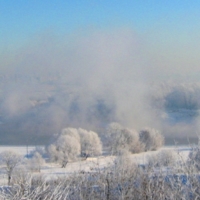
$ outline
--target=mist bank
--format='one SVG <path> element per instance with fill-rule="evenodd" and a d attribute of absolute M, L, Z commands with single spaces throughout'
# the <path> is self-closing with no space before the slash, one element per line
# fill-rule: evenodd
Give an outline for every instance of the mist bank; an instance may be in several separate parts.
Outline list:
<path fill-rule="evenodd" d="M 124 126 L 138 130 L 144 127 L 153 127 L 163 132 L 165 136 L 170 138 L 195 137 L 199 131 L 200 85 L 196 77 L 200 71 L 193 62 L 189 68 L 180 58 L 182 53 L 173 62 L 167 49 L 165 57 L 161 57 L 159 49 L 145 38 L 131 30 L 118 30 L 114 32 L 106 32 L 95 31 L 89 34 L 76 34 L 72 36 L 60 37 L 45 33 L 34 38 L 24 47 L 14 52 L 5 54 L 1 57 L 0 94 L 0 141 L 5 144 L 16 143 L 24 144 L 29 143 L 46 143 L 50 135 L 58 133 L 64 127 L 74 127 L 103 132 L 105 127 L 112 122 L 118 122 Z"/>
<path fill-rule="evenodd" d="M 118 122 L 124 125 L 138 130 L 147 126 L 159 129 L 165 136 L 167 141 L 175 141 L 179 138 L 188 142 L 188 138 L 192 139 L 198 137 L 199 125 L 199 96 L 200 87 L 197 83 L 193 84 L 171 84 L 167 83 L 157 84 L 149 84 L 146 88 L 146 92 L 135 99 L 135 96 L 125 95 L 121 89 L 122 97 L 115 98 L 112 92 L 103 95 L 93 93 L 80 85 L 67 84 L 61 85 L 51 82 L 51 85 L 48 81 L 44 83 L 36 78 L 35 80 L 40 87 L 30 91 L 26 90 L 18 92 L 14 91 L 7 96 L 2 94 L 1 98 L 0 135 L 2 144 L 43 144 L 48 142 L 50 136 L 57 133 L 62 129 L 66 127 L 86 128 L 92 130 L 102 133 L 107 125 L 112 122 Z"/>

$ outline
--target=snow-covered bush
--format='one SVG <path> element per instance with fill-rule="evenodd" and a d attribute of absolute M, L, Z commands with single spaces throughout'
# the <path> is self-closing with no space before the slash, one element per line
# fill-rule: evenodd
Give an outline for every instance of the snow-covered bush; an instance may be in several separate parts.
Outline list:
<path fill-rule="evenodd" d="M 133 153 L 137 153 L 143 151 L 143 147 L 139 140 L 139 136 L 137 132 L 136 131 L 125 128 L 120 125 L 116 123 L 111 123 L 107 130 L 107 134 L 109 138 L 111 151 L 113 154 L 118 155 L 121 151 L 125 150 L 130 152 Z"/>
<path fill-rule="evenodd" d="M 14 174 L 12 178 L 12 185 L 16 186 L 18 191 L 18 196 L 23 196 L 27 194 L 30 189 L 32 175 L 27 169 L 25 166 L 21 166 L 17 168 L 14 172 Z M 13 196 L 15 192 L 16 191 L 13 191 Z M 13 198 L 13 199 L 17 199 L 17 198 Z M 19 198 L 19 199 L 23 199 L 21 198 Z"/>
<path fill-rule="evenodd" d="M 193 148 L 189 154 L 188 159 L 188 164 L 193 167 L 197 170 L 200 171 L 200 148 L 198 147 L 194 148 Z"/>
<path fill-rule="evenodd" d="M 78 132 L 80 136 L 81 150 L 81 156 L 86 157 L 86 158 L 90 156 L 97 156 L 102 154 L 102 144 L 100 138 L 99 138 L 97 133 L 92 131 L 88 131 L 83 129 L 81 129 L 79 127 Z"/>
<path fill-rule="evenodd" d="M 145 144 L 144 145 L 144 149 L 145 151 L 149 151 L 156 150 L 163 146 L 164 142 L 164 138 L 159 131 L 158 131 L 154 129 L 148 128 L 144 128 L 146 129 L 141 130 L 139 134 L 141 143 Z"/>
<path fill-rule="evenodd" d="M 31 177 L 25 173 L 16 176 L 20 177 L 11 187 L 0 187 L 0 199 L 14 200 L 15 199 L 38 199 L 42 200 L 46 199 L 50 200 L 67 199 L 107 199 L 112 200 L 133 199 L 137 199 L 141 200 L 146 199 L 153 199 L 157 200 L 164 199 L 200 199 L 199 176 L 197 173 L 192 173 L 184 168 L 183 167 L 181 173 L 177 173 L 176 169 L 173 168 L 169 171 L 163 170 L 160 167 L 159 170 L 143 169 L 134 163 L 129 153 L 124 155 L 117 157 L 115 161 L 103 168 L 99 168 L 99 164 L 97 163 L 96 167 L 87 172 L 82 171 L 78 171 L 67 176 L 57 177 L 53 177 L 50 179 L 40 175 Z"/>
<path fill-rule="evenodd" d="M 131 156 L 131 153 L 129 151 L 123 150 L 119 153 L 121 153 L 120 155 L 116 156 L 114 163 L 115 170 L 119 171 L 119 173 L 123 171 L 132 171 L 134 168 L 134 171 L 137 167 L 137 166 Z"/>
<path fill-rule="evenodd" d="M 39 152 L 35 152 L 32 158 L 28 160 L 28 164 L 31 171 L 35 171 L 40 172 L 41 168 L 41 167 L 45 162 L 45 161 Z"/>
<path fill-rule="evenodd" d="M 176 164 L 178 159 L 178 155 L 176 151 L 174 150 L 166 150 L 164 149 L 160 151 L 155 154 L 152 155 L 148 157 L 148 165 L 152 167 L 173 167 L 171 166 L 175 167 Z"/>
<path fill-rule="evenodd" d="M 174 150 L 162 150 L 158 152 L 159 164 L 162 166 L 175 166 L 177 162 L 178 158 L 178 155 L 176 151 Z"/>

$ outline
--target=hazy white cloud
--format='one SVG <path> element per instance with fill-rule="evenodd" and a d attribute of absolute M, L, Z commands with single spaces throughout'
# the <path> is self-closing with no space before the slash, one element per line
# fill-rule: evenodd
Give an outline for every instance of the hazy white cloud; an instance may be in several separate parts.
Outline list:
<path fill-rule="evenodd" d="M 3 74 L 7 77 L 16 77 L 13 80 L 8 78 L 3 81 L 1 86 L 5 92 L 2 105 L 7 112 L 11 115 L 30 109 L 30 98 L 38 99 L 53 98 L 46 109 L 48 110 L 48 116 L 57 127 L 61 127 L 66 124 L 74 123 L 77 127 L 86 124 L 92 127 L 91 123 L 98 124 L 98 120 L 108 120 L 108 123 L 113 120 L 118 121 L 125 125 L 139 129 L 144 126 L 152 126 L 158 128 L 163 127 L 163 121 L 152 106 L 151 99 L 149 94 L 152 90 L 152 82 L 157 83 L 161 81 L 174 80 L 179 79 L 183 81 L 188 81 L 187 76 L 191 75 L 195 79 L 194 73 L 200 73 L 197 67 L 198 57 L 194 61 L 190 53 L 186 56 L 183 51 L 179 52 L 172 49 L 161 49 L 146 38 L 138 35 L 132 30 L 103 31 L 81 34 L 76 34 L 73 36 L 59 37 L 46 33 L 35 38 L 28 44 L 13 54 L 10 62 L 8 54 L 1 60 L 1 64 L 4 69 L 7 68 Z M 163 90 L 159 88 L 156 92 L 155 96 Z M 14 81 L 18 83 L 14 87 L 12 86 Z M 188 65 L 191 60 L 191 66 Z"/>

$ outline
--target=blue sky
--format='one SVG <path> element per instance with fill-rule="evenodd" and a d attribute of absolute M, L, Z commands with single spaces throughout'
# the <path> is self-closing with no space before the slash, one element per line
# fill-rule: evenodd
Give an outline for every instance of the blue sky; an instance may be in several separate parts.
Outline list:
<path fill-rule="evenodd" d="M 63 0 L 27 0 L 0 0 L 0 45 L 6 47 L 12 46 L 12 44 L 19 45 L 28 40 L 35 35 L 48 29 L 53 31 L 57 34 L 73 33 L 75 31 L 93 29 L 108 29 L 126 27 L 130 28 L 139 33 L 145 33 L 151 35 L 156 35 L 157 30 L 162 41 L 166 35 L 179 39 L 182 37 L 184 41 L 188 38 L 188 35 L 194 34 L 200 30 L 200 1 L 176 0 L 161 1 L 159 0 L 134 0 L 127 1 L 111 0 L 107 1 L 103 0 L 71 0 L 67 1 Z"/>
<path fill-rule="evenodd" d="M 112 39 L 112 33 L 114 37 L 116 45 L 120 44 L 116 36 L 119 31 L 119 40 L 123 41 L 125 37 L 129 37 L 120 33 L 132 31 L 141 45 L 145 52 L 139 53 L 142 58 L 142 64 L 150 66 L 156 70 L 161 69 L 160 73 L 162 73 L 164 68 L 168 68 L 168 74 L 176 72 L 176 74 L 184 70 L 186 75 L 190 71 L 193 75 L 200 74 L 199 66 L 200 60 L 199 54 L 200 50 L 200 1 L 178 0 L 107 0 L 0 0 L 0 56 L 0 60 L 1 66 L 16 65 L 23 62 L 18 59 L 13 57 L 14 54 L 19 54 L 26 59 L 26 55 L 28 51 L 40 52 L 41 46 L 36 50 L 32 50 L 30 46 L 28 50 L 19 50 L 38 42 L 36 38 L 39 36 L 45 37 L 49 35 L 64 40 L 68 39 L 71 40 L 71 36 L 77 34 L 80 36 L 94 32 L 98 32 L 103 35 L 101 39 L 104 37 L 104 32 L 109 32 Z M 96 56 L 99 56 L 97 40 L 96 38 L 88 47 L 92 49 L 93 42 L 96 42 Z M 108 41 L 105 48 L 110 48 L 109 46 L 114 41 Z M 63 46 L 61 41 L 57 46 Z M 123 49 L 129 49 L 127 41 L 127 46 Z M 56 52 L 63 51 L 58 48 Z M 155 74 L 151 69 L 149 73 Z M 56 49 L 53 47 L 48 47 L 51 49 Z M 59 63 L 59 58 L 55 63 Z M 114 52 L 111 49 L 109 53 Z M 117 55 L 117 51 L 113 53 Z"/>

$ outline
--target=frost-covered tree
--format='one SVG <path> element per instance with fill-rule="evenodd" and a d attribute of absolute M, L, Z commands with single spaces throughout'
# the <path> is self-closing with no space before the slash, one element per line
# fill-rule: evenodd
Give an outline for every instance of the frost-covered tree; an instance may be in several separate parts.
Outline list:
<path fill-rule="evenodd" d="M 146 129 L 141 130 L 139 134 L 140 138 L 140 140 L 144 145 L 144 150 L 147 151 L 157 150 L 159 148 L 163 146 L 164 142 L 164 138 L 158 130 L 153 129 L 149 128 L 144 128 Z"/>
<path fill-rule="evenodd" d="M 134 130 L 129 129 L 125 128 L 120 125 L 116 123 L 111 123 L 113 124 L 110 124 L 107 130 L 107 133 L 109 138 L 111 150 L 114 155 L 119 154 L 120 152 L 125 150 L 130 152 L 133 153 L 137 153 L 143 151 L 143 147 L 139 140 L 139 136 L 137 132 Z"/>
<path fill-rule="evenodd" d="M 29 163 L 28 163 L 31 170 L 40 172 L 41 168 L 41 167 L 45 162 L 45 161 L 39 152 L 35 152 L 33 156 L 29 161 Z"/>
<path fill-rule="evenodd" d="M 22 157 L 18 154 L 12 151 L 5 151 L 0 154 L 0 159 L 2 164 L 5 165 L 5 168 L 8 180 L 8 185 L 10 185 L 13 173 L 13 172 L 17 166 L 18 166 L 22 159 Z"/>
<path fill-rule="evenodd" d="M 63 130 L 62 128 L 61 135 L 68 135 L 73 137 L 77 139 L 77 141 L 80 141 L 80 136 L 78 130 L 75 128 L 67 127 L 69 128 L 65 128 Z"/>
<path fill-rule="evenodd" d="M 66 167 L 67 163 L 70 161 L 76 160 L 77 156 L 79 156 L 81 147 L 80 148 L 80 143 L 75 137 L 68 135 L 60 135 L 56 141 L 48 147 L 48 150 L 50 157 L 52 161 L 60 163 L 62 168 Z"/>
<path fill-rule="evenodd" d="M 39 153 L 43 158 L 47 158 L 47 153 L 45 147 L 40 146 L 36 146 L 35 148 L 30 151 L 29 156 L 32 157 L 36 154 L 34 153 Z"/>
<path fill-rule="evenodd" d="M 96 156 L 101 154 L 102 152 L 102 144 L 100 139 L 98 136 L 98 134 L 92 131 L 88 131 L 80 128 L 79 129 L 71 128 L 66 128 L 61 131 L 60 135 L 53 144 L 48 147 L 48 151 L 52 161 L 59 162 L 63 168 L 64 168 L 69 160 L 73 160 L 79 155 L 83 156 L 87 158 L 89 156 Z"/>
<path fill-rule="evenodd" d="M 100 139 L 97 133 L 92 131 L 88 131 L 80 128 L 79 127 L 78 132 L 80 136 L 81 148 L 81 156 L 86 157 L 86 158 L 90 156 L 97 156 L 102 154 L 102 144 Z"/>

